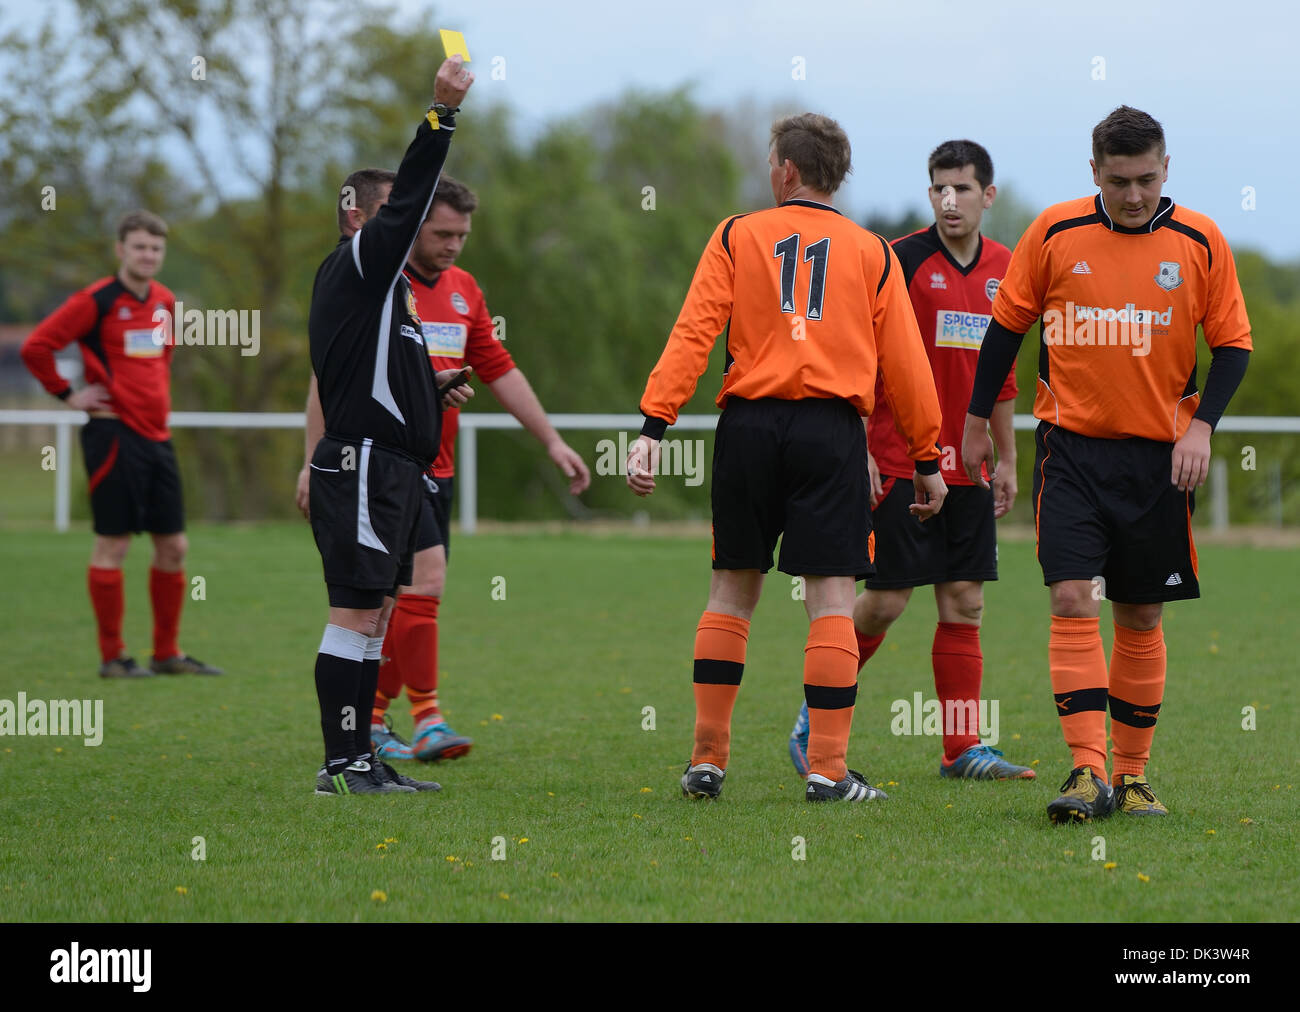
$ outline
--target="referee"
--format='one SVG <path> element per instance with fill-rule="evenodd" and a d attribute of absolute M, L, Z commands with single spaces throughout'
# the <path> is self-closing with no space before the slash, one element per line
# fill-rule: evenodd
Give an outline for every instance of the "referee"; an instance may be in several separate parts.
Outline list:
<path fill-rule="evenodd" d="M 425 471 L 438 455 L 442 410 L 413 295 L 401 270 L 429 209 L 455 127 L 455 115 L 474 78 L 457 56 L 444 61 L 435 78 L 435 99 L 401 161 L 388 201 L 349 238 L 344 236 L 316 272 L 309 318 L 309 341 L 326 430 L 311 459 L 310 510 L 313 535 L 321 555 L 329 599 L 329 616 L 316 661 L 315 674 L 326 760 L 315 781 L 317 795 L 433 790 L 438 786 L 398 776 L 371 756 L 367 716 L 375 693 L 380 651 L 396 587 L 410 583 Z M 355 201 L 345 185 L 343 207 Z"/>

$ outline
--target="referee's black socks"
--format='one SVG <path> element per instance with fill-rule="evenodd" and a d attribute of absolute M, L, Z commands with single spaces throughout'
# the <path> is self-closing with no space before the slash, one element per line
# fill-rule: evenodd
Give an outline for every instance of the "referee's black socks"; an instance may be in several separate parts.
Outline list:
<path fill-rule="evenodd" d="M 315 678 L 325 750 L 325 765 L 328 775 L 338 774 L 359 755 L 369 752 L 368 703 L 359 706 L 368 636 L 329 623 L 325 628 L 315 666 Z M 358 731 L 364 726 L 365 748 L 357 749 Z M 369 695 L 373 697 L 374 687 L 371 683 Z M 377 660 L 374 665 L 377 674 Z"/>

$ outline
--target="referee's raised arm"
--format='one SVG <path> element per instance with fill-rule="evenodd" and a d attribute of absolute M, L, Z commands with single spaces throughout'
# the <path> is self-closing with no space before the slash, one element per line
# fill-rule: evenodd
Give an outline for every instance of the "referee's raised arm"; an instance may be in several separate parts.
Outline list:
<path fill-rule="evenodd" d="M 352 244 L 355 264 L 367 285 L 386 290 L 401 270 L 429 208 L 455 127 L 455 115 L 474 78 L 458 55 L 445 60 L 436 75 L 434 101 L 402 159 L 388 201 L 353 237 Z"/>

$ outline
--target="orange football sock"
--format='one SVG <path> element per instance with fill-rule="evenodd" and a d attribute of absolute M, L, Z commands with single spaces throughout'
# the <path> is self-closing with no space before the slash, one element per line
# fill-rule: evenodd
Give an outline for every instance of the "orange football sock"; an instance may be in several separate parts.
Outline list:
<path fill-rule="evenodd" d="M 810 625 L 805 651 L 804 689 L 809 715 L 809 738 L 807 754 L 810 773 L 815 773 L 837 782 L 843 780 L 847 774 L 846 756 L 857 692 L 858 651 L 852 619 L 848 616 L 830 615 L 814 620 Z"/>
<path fill-rule="evenodd" d="M 91 566 L 88 570 L 88 588 L 96 620 L 99 645 L 102 661 L 109 662 L 123 655 L 125 648 L 122 636 L 122 624 L 124 609 L 123 575 L 121 569 L 110 569 Z"/>
<path fill-rule="evenodd" d="M 1111 733 L 1113 748 L 1113 776 L 1117 784 L 1123 774 L 1142 776 L 1149 758 L 1152 741 L 1166 681 L 1167 661 L 1162 626 L 1158 623 L 1152 630 L 1137 630 L 1115 625 L 1115 635 L 1110 662 L 1110 693 Z"/>
<path fill-rule="evenodd" d="M 153 651 L 155 657 L 161 661 L 181 654 L 178 642 L 180 618 L 187 582 L 183 571 L 169 572 L 150 567 L 150 593 L 154 620 Z"/>
<path fill-rule="evenodd" d="M 1090 765 L 1095 775 L 1105 780 L 1107 746 L 1106 741 L 1107 667 L 1098 618 L 1067 617 L 1052 615 L 1049 641 L 1049 663 L 1053 692 L 1065 740 L 1072 753 L 1074 768 Z"/>
<path fill-rule="evenodd" d="M 744 618 L 705 610 L 698 625 L 695 642 L 693 683 L 696 706 L 695 733 L 691 764 L 710 763 L 725 771 L 729 760 L 731 719 L 743 672 L 750 622 Z"/>

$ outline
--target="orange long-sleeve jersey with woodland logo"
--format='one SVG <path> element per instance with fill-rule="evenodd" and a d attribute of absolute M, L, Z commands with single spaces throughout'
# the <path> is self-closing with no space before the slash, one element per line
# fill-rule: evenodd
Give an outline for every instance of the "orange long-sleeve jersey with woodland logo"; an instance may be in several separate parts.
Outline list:
<path fill-rule="evenodd" d="M 793 199 L 771 209 L 730 217 L 716 228 L 702 256 L 678 318 L 647 385 L 639 407 L 645 416 L 673 424 L 682 405 L 692 396 L 718 335 L 726 328 L 726 372 L 716 403 L 724 409 L 729 397 L 782 399 L 839 398 L 849 401 L 865 417 L 873 411 L 877 372 L 912 460 L 936 461 L 941 414 L 932 374 L 898 259 L 886 241 L 822 203 Z"/>
<path fill-rule="evenodd" d="M 1252 348 L 1251 331 L 1231 251 L 1215 223 L 1204 215 L 1177 206 L 1164 195 L 1150 223 L 1135 229 L 1114 224 L 1099 195 L 1061 203 L 1047 209 L 1034 221 L 1016 246 L 992 309 L 994 320 L 1015 334 L 1025 333 L 1041 317 L 1042 329 L 1035 417 L 1096 439 L 1138 437 L 1175 443 L 1185 432 L 1199 404 L 1196 382 L 1196 330 L 1199 323 L 1210 347 Z"/>

